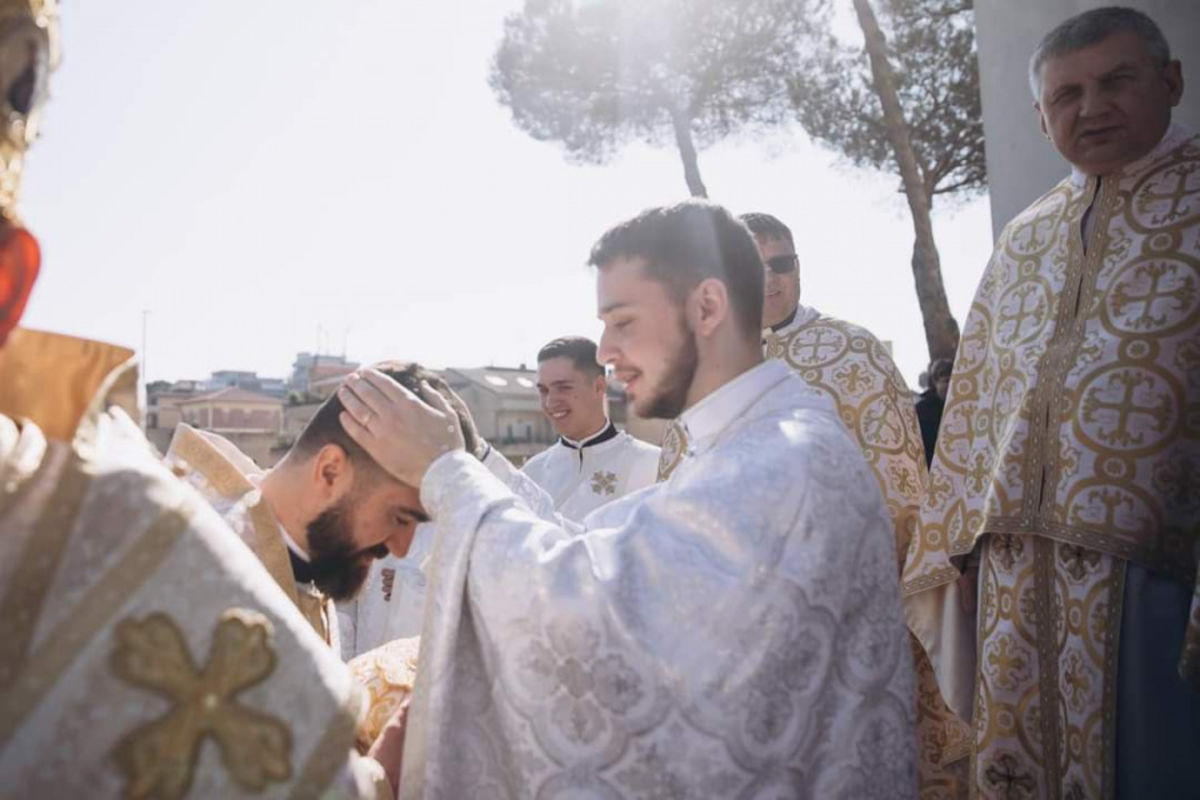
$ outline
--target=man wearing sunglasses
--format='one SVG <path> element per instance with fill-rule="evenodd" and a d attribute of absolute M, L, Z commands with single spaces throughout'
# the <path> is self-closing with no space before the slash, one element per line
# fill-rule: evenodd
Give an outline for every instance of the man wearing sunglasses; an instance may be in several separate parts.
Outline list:
<path fill-rule="evenodd" d="M 862 451 L 880 487 L 892 519 L 897 556 L 903 569 L 928 479 L 922 440 L 911 393 L 886 349 L 873 334 L 859 326 L 821 314 L 812 307 L 801 304 L 798 259 L 791 230 L 775 216 L 751 212 L 740 217 L 753 234 L 765 267 L 763 319 L 765 355 L 788 364 L 811 386 L 834 401 L 841 419 Z M 967 729 L 945 706 L 937 691 L 934 675 L 923 649 L 911 638 L 920 688 L 918 692 L 921 792 L 953 790 L 961 779 L 969 742 Z"/>

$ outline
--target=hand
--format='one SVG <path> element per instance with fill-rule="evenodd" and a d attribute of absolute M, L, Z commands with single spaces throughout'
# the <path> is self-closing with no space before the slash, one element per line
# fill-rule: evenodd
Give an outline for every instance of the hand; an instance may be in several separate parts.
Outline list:
<path fill-rule="evenodd" d="M 382 729 L 368 752 L 368 757 L 375 759 L 383 767 L 394 793 L 398 794 L 402 765 L 409 701 L 407 697 Z"/>
<path fill-rule="evenodd" d="M 477 459 L 482 460 L 487 453 L 489 446 L 481 435 L 467 405 L 455 391 L 441 378 L 437 378 L 430 382 L 433 389 L 447 400 L 452 408 L 460 415 L 465 440 L 475 441 L 475 448 L 473 454 Z"/>
<path fill-rule="evenodd" d="M 431 463 L 444 453 L 464 447 L 459 420 L 445 399 L 422 381 L 423 400 L 382 373 L 372 369 L 365 369 L 349 376 L 337 393 L 345 409 L 339 418 L 348 435 L 381 467 L 398 480 L 417 488 Z"/>

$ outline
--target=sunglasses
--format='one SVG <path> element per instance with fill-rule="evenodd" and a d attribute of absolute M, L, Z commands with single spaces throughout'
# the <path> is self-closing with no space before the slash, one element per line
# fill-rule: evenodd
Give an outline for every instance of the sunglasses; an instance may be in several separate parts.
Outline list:
<path fill-rule="evenodd" d="M 773 273 L 782 275 L 793 272 L 798 266 L 798 255 L 794 254 L 786 254 L 773 257 L 765 260 L 765 266 Z"/>

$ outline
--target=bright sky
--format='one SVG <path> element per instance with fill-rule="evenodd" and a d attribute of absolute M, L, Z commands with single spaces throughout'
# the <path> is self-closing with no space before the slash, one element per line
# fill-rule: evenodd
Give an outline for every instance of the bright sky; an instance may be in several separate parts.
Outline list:
<path fill-rule="evenodd" d="M 65 0 L 61 65 L 53 77 L 42 137 L 28 159 L 20 212 L 43 246 L 43 270 L 27 313 L 26 325 L 141 347 L 143 310 L 148 313 L 148 379 L 203 378 L 216 369 L 245 369 L 285 377 L 297 352 L 318 347 L 359 360 L 416 359 L 435 367 L 531 363 L 543 342 L 568 332 L 598 337 L 593 276 L 583 265 L 592 244 L 607 226 L 650 206 L 682 199 L 687 193 L 676 151 L 633 146 L 605 167 L 570 166 L 555 143 L 537 143 L 515 128 L 486 83 L 503 16 L 520 5 L 518 0 L 422 3 L 373 0 L 333 3 L 304 0 L 211 0 L 201 3 Z M 911 272 L 912 228 L 896 178 L 848 168 L 793 130 L 764 141 L 728 142 L 701 153 L 701 169 L 712 198 L 739 213 L 758 209 L 779 215 L 797 234 L 805 303 L 866 326 L 892 346 L 911 386 L 928 360 Z M 935 212 L 935 227 L 951 309 L 961 323 L 992 245 L 985 198 Z"/>

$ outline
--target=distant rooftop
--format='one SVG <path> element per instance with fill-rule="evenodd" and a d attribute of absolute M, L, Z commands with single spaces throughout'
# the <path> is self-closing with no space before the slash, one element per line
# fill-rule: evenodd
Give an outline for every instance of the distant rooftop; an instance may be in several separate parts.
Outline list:
<path fill-rule="evenodd" d="M 278 406 L 282 403 L 279 398 L 264 394 L 250 391 L 236 387 L 228 387 L 212 393 L 201 395 L 182 401 L 178 405 L 182 406 L 213 402 L 252 404 Z"/>
<path fill-rule="evenodd" d="M 448 382 L 453 383 L 455 374 L 476 385 L 491 392 L 502 395 L 529 397 L 537 397 L 536 372 L 525 368 L 518 368 L 489 366 L 476 368 L 450 368 L 442 372 Z"/>

